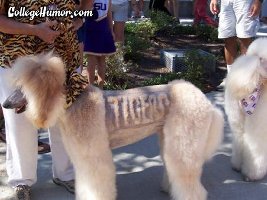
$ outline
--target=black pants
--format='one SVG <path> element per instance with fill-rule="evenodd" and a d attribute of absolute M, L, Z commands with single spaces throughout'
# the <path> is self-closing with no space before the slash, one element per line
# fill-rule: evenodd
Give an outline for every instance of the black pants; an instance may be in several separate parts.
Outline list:
<path fill-rule="evenodd" d="M 161 11 L 167 13 L 168 15 L 172 15 L 171 14 L 165 6 L 164 3 L 165 5 L 165 0 L 150 0 L 149 5 L 149 9 L 152 10 Z"/>

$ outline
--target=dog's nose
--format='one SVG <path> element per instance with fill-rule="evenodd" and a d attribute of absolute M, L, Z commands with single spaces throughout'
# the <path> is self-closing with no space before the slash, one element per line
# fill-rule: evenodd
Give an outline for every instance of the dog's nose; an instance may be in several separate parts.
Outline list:
<path fill-rule="evenodd" d="M 20 89 L 16 89 L 4 102 L 2 106 L 7 109 L 22 108 L 20 107 L 24 106 L 27 102 L 23 94 Z"/>
<path fill-rule="evenodd" d="M 7 99 L 7 101 L 6 99 L 2 105 L 2 107 L 8 109 L 12 109 L 12 105 L 10 101 Z"/>

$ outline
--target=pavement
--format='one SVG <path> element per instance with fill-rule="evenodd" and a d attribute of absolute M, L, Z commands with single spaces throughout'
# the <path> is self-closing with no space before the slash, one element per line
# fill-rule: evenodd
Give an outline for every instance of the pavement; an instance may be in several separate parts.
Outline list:
<path fill-rule="evenodd" d="M 163 170 L 162 162 L 160 158 L 157 138 L 155 135 L 139 142 L 128 146 L 117 149 L 113 151 L 115 164 L 117 169 L 117 178 L 118 200 L 168 200 L 171 198 L 166 194 L 161 192 L 160 187 Z M 203 169 L 202 182 L 208 193 L 208 200 L 267 200 L 267 178 L 257 182 L 250 183 L 244 182 L 241 175 L 231 169 L 230 161 L 232 137 L 227 121 L 224 128 L 224 139 L 218 150 L 214 155 L 212 159 L 205 164 Z M 74 196 L 61 187 L 56 185 L 52 182 L 51 161 L 50 153 L 39 155 L 38 168 L 38 181 L 32 188 L 32 200 L 75 200 Z M 7 179 L 4 166 L 5 158 L 5 144 L 0 142 L 0 200 L 12 200 L 12 190 L 6 184 Z M 223 91 L 217 91 L 205 94 L 216 106 L 223 110 L 224 104 Z M 47 140 L 47 133 L 42 133 L 43 140 Z"/>

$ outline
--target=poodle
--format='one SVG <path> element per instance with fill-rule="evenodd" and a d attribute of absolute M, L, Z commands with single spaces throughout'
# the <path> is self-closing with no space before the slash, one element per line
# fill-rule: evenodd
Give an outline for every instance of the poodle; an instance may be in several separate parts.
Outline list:
<path fill-rule="evenodd" d="M 25 112 L 31 121 L 38 127 L 49 127 L 59 122 L 62 131 L 64 144 L 74 165 L 76 173 L 75 182 L 76 192 L 76 199 L 83 200 L 116 200 L 115 169 L 111 149 L 134 143 L 158 132 L 160 140 L 160 146 L 162 158 L 165 164 L 164 186 L 174 200 L 203 200 L 207 198 L 207 193 L 200 181 L 204 162 L 210 158 L 222 140 L 224 119 L 221 111 L 211 104 L 204 94 L 192 84 L 182 80 L 174 81 L 166 85 L 149 86 L 119 91 L 103 91 L 93 86 L 89 86 L 69 108 L 65 109 L 64 80 L 65 82 L 64 64 L 60 58 L 51 54 L 33 55 L 18 58 L 11 69 L 14 76 L 16 86 L 21 89 L 22 93 L 16 92 L 15 98 L 8 98 L 3 105 L 7 108 L 17 108 L 25 95 L 28 104 Z"/>
<path fill-rule="evenodd" d="M 267 128 L 265 119 L 267 111 L 267 84 L 267 39 L 259 38 L 252 42 L 247 51 L 247 54 L 241 56 L 235 60 L 231 69 L 226 78 L 225 91 L 225 111 L 228 117 L 229 124 L 233 134 L 233 149 L 231 161 L 233 168 L 243 174 L 245 180 L 249 181 L 253 181 L 261 179 L 266 175 L 267 169 L 267 147 L 266 143 L 267 139 Z"/>

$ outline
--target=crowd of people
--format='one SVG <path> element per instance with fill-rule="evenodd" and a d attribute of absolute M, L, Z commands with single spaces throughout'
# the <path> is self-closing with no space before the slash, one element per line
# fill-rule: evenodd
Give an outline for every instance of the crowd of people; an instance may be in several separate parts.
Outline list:
<path fill-rule="evenodd" d="M 132 10 L 128 16 L 129 0 L 105 0 L 83 0 L 74 2 L 70 0 L 54 1 L 40 1 L 26 0 L 20 1 L 19 7 L 23 6 L 30 10 L 51 5 L 55 6 L 59 9 L 79 10 L 93 10 L 94 17 L 84 19 L 80 18 L 74 19 L 67 18 L 53 20 L 37 17 L 33 20 L 24 17 L 16 18 L 7 18 L 8 7 L 17 6 L 16 0 L 0 0 L 0 101 L 1 105 L 14 89 L 6 76 L 15 59 L 21 56 L 46 52 L 53 50 L 63 59 L 66 65 L 67 107 L 71 105 L 88 84 L 96 84 L 102 89 L 105 81 L 106 57 L 115 53 L 117 49 L 122 48 L 125 42 L 124 30 L 126 21 L 130 19 L 143 18 L 147 17 L 144 8 L 144 0 L 130 0 Z M 13 111 L 0 108 L 0 140 L 6 142 L 7 146 L 6 166 L 8 175 L 8 184 L 14 188 L 18 199 L 30 200 L 30 188 L 36 182 L 37 160 L 37 154 L 51 152 L 52 158 L 53 180 L 55 184 L 63 186 L 70 192 L 74 193 L 74 170 L 62 143 L 59 129 L 57 126 L 49 128 L 49 145 L 38 140 L 38 131 L 32 126 L 23 113 L 18 115 Z M 202 22 L 213 26 L 218 27 L 218 37 L 225 41 L 224 53 L 228 72 L 237 55 L 239 47 L 241 54 L 245 54 L 248 47 L 257 31 L 262 1 L 258 0 L 221 0 L 220 6 L 217 0 L 210 0 L 210 12 L 220 18 L 218 24 L 207 12 L 207 0 L 195 0 L 194 9 L 194 26 Z M 173 0 L 150 0 L 148 9 L 166 12 L 179 20 L 179 1 Z M 88 80 L 82 76 L 84 54 L 87 59 Z M 267 23 L 267 3 L 262 5 L 262 22 Z M 65 24 L 65 30 L 57 29 L 59 22 Z"/>

